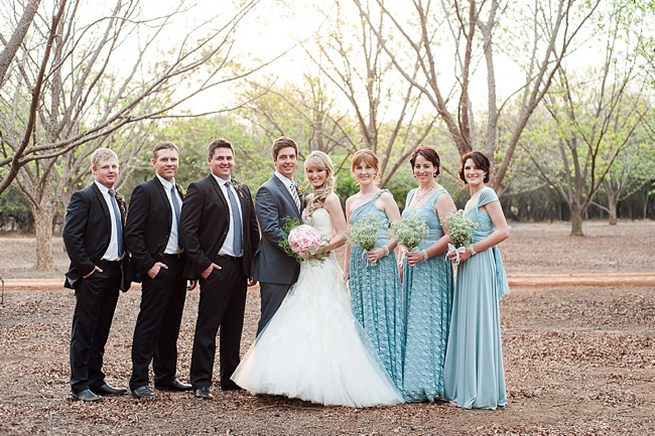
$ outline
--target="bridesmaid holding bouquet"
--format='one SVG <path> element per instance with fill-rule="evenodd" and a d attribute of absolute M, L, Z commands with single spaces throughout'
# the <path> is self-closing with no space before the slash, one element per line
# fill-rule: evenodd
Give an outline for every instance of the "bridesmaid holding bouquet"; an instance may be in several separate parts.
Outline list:
<path fill-rule="evenodd" d="M 471 196 L 466 205 L 465 212 L 477 225 L 473 233 L 473 239 L 464 252 L 459 254 L 459 263 L 453 305 L 453 311 L 444 372 L 446 398 L 462 408 L 496 409 L 507 405 L 500 328 L 499 299 L 509 291 L 506 275 L 497 245 L 509 237 L 508 228 L 498 197 L 493 189 L 484 185 L 489 181 L 490 163 L 486 156 L 474 150 L 462 157 L 459 175 L 468 188 Z M 457 261 L 457 252 L 449 255 L 452 261 Z"/>
<path fill-rule="evenodd" d="M 403 332 L 401 287 L 394 250 L 397 242 L 389 239 L 387 232 L 390 221 L 400 220 L 400 213 L 391 193 L 387 190 L 378 188 L 376 180 L 379 169 L 378 157 L 370 150 L 362 149 L 354 154 L 351 164 L 351 172 L 361 189 L 346 201 L 346 215 L 349 226 L 356 226 L 359 221 L 379 222 L 374 248 L 367 250 L 353 243 L 347 245 L 344 266 L 344 278 L 349 281 L 352 311 L 355 317 L 361 324 L 370 339 L 391 379 L 399 390 L 402 388 L 402 336 Z"/>
<path fill-rule="evenodd" d="M 420 186 L 408 193 L 403 217 L 417 216 L 423 219 L 429 228 L 428 237 L 421 242 L 416 250 L 407 252 L 403 264 L 403 293 L 405 301 L 406 325 L 404 356 L 403 390 L 406 401 L 432 401 L 443 398 L 443 368 L 450 318 L 453 290 L 453 274 L 450 262 L 445 261 L 443 254 L 447 249 L 448 237 L 444 232 L 441 224 L 447 215 L 456 209 L 453 201 L 447 190 L 437 183 L 436 178 L 440 171 L 440 160 L 436 151 L 428 147 L 422 147 L 414 151 L 410 160 L 414 176 Z"/>

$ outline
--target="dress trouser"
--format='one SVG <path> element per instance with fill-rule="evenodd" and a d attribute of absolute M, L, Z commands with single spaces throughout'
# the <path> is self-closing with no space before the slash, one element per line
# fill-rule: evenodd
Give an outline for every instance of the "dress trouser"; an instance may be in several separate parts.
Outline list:
<path fill-rule="evenodd" d="M 219 256 L 213 261 L 223 269 L 214 269 L 208 278 L 200 280 L 200 296 L 190 372 L 190 380 L 194 389 L 211 386 L 212 380 L 212 375 L 216 349 L 216 336 L 220 326 L 220 370 L 221 388 L 228 388 L 234 385 L 230 377 L 240 362 L 239 354 L 246 298 L 247 280 L 244 273 L 241 258 L 236 258 L 229 256 Z"/>
<path fill-rule="evenodd" d="M 76 304 L 73 315 L 70 346 L 70 356 L 71 376 L 69 382 L 74 393 L 78 393 L 86 389 L 97 387 L 103 384 L 105 376 L 102 370 L 104 352 L 118 298 L 121 279 L 120 262 L 112 262 L 102 261 L 97 264 L 103 271 L 96 271 L 87 278 L 80 278 L 75 284 L 75 290 Z"/>
<path fill-rule="evenodd" d="M 146 275 L 142 283 L 142 292 L 140 310 L 134 330 L 132 350 L 132 375 L 130 381 L 131 390 L 148 384 L 148 368 L 152 360 L 155 379 L 155 384 L 168 384 L 175 378 L 177 358 L 177 344 L 186 294 L 186 281 L 182 276 L 182 262 L 179 255 L 162 255 L 156 259 L 167 265 L 168 269 L 161 268 L 154 280 Z"/>
<path fill-rule="evenodd" d="M 260 282 L 261 306 L 261 317 L 258 324 L 257 335 L 261 334 L 260 333 L 277 311 L 288 292 L 291 286 L 290 284 L 285 284 L 263 283 Z"/>

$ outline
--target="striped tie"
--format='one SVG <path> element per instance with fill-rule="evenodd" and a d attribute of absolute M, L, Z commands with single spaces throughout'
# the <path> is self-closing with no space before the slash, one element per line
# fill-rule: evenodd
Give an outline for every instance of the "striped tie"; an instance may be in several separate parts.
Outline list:
<path fill-rule="evenodd" d="M 299 212 L 301 208 L 301 204 L 300 199 L 298 195 L 296 184 L 292 181 L 291 180 L 290 187 L 290 191 Z"/>
<path fill-rule="evenodd" d="M 241 217 L 238 206 L 236 198 L 232 191 L 232 183 L 228 180 L 225 185 L 230 203 L 232 216 L 232 222 L 234 231 L 233 240 L 233 251 L 237 257 L 241 256 L 243 250 L 242 247 L 242 226 Z"/>
<path fill-rule="evenodd" d="M 116 233 L 118 248 L 118 254 L 120 258 L 123 254 L 123 231 L 122 224 L 121 215 L 118 204 L 116 198 L 116 191 L 112 189 L 109 189 L 109 193 L 111 201 L 113 207 L 115 223 L 116 227 Z"/>

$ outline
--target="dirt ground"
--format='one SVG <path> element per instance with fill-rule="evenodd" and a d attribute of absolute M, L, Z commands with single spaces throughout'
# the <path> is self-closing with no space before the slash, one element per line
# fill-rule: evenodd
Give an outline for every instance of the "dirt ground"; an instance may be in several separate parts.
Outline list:
<path fill-rule="evenodd" d="M 655 434 L 655 287 L 608 284 L 604 286 L 577 286 L 515 287 L 501 302 L 503 347 L 509 402 L 508 408 L 496 411 L 462 410 L 439 403 L 409 404 L 383 408 L 359 409 L 320 406 L 279 397 L 253 396 L 245 392 L 222 392 L 214 386 L 214 401 L 199 401 L 189 393 L 158 392 L 154 400 L 139 401 L 130 397 L 107 398 L 100 404 L 85 404 L 68 400 L 68 345 L 74 297 L 69 290 L 7 290 L 0 308 L 0 434 L 145 434 L 298 435 L 442 435 L 457 434 L 558 435 Z M 500 246 L 509 274 L 655 272 L 655 222 L 625 222 L 613 227 L 601 222 L 585 223 L 586 238 L 570 238 L 568 223 L 512 225 L 511 238 Z M 121 294 L 104 359 L 109 384 L 126 387 L 130 374 L 130 345 L 140 297 L 138 290 Z M 57 270 L 39 274 L 31 270 L 34 242 L 27 237 L 0 237 L 0 274 L 4 279 L 61 277 L 68 262 L 59 240 L 55 241 Z M 180 338 L 179 377 L 188 381 L 191 346 L 199 293 L 190 292 L 187 299 Z M 249 292 L 241 351 L 245 352 L 254 337 L 259 306 L 258 292 Z"/>

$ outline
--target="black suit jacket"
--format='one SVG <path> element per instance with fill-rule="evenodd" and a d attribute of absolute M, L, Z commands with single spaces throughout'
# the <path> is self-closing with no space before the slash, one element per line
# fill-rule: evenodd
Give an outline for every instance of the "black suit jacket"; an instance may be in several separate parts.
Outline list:
<path fill-rule="evenodd" d="M 202 271 L 206 270 L 214 260 L 225 240 L 229 227 L 230 215 L 227 200 L 214 176 L 210 174 L 205 178 L 190 184 L 182 209 L 180 231 L 180 242 L 185 251 L 187 261 L 184 270 L 184 277 L 190 279 L 199 279 Z M 251 194 L 247 184 L 238 184 L 238 195 L 241 206 L 243 227 L 243 255 L 242 260 L 243 270 L 247 278 L 251 276 L 251 264 L 253 254 L 259 242 L 259 232 Z"/>
<path fill-rule="evenodd" d="M 84 275 L 90 273 L 101 259 L 109 245 L 111 233 L 111 216 L 105 200 L 99 188 L 94 183 L 86 188 L 75 192 L 72 196 L 66 212 L 63 234 L 64 243 L 69 257 L 71 261 L 69 269 L 66 273 L 66 278 L 64 286 L 73 289 L 77 281 Z M 125 204 L 121 197 L 117 195 L 117 199 L 121 212 L 121 220 L 124 230 L 125 216 Z M 124 273 L 124 278 L 121 283 L 121 290 L 128 291 L 130 284 L 129 278 Z M 123 258 L 122 271 L 126 272 L 128 260 L 127 252 Z"/>
<path fill-rule="evenodd" d="M 148 270 L 157 262 L 156 258 L 164 253 L 170 234 L 173 212 L 164 187 L 156 175 L 153 179 L 140 184 L 133 190 L 129 205 L 129 211 L 126 224 L 126 240 L 132 263 L 132 280 L 140 283 L 147 275 Z M 176 185 L 180 197 L 184 198 L 180 185 Z"/>

